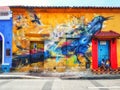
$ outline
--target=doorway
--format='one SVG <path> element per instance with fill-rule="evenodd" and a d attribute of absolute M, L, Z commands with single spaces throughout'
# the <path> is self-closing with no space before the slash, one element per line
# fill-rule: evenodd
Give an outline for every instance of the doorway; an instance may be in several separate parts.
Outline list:
<path fill-rule="evenodd" d="M 101 66 L 101 63 L 104 58 L 105 63 L 107 61 L 105 60 L 110 60 L 110 41 L 106 40 L 101 41 L 100 39 L 98 42 L 98 66 Z"/>
<path fill-rule="evenodd" d="M 0 35 L 0 66 L 2 63 L 2 37 Z"/>
<path fill-rule="evenodd" d="M 44 62 L 44 42 L 42 41 L 30 41 L 30 61 L 31 63 Z"/>

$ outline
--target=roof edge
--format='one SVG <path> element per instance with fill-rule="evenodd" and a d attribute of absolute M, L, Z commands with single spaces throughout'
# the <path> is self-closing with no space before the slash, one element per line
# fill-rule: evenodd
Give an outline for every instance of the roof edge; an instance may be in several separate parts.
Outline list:
<path fill-rule="evenodd" d="M 103 9 L 107 9 L 107 8 L 111 9 L 109 8 L 119 9 L 120 7 L 116 7 L 106 6 L 8 6 L 11 8 L 93 8 L 98 9 L 96 8 L 101 9 L 102 8 Z"/>

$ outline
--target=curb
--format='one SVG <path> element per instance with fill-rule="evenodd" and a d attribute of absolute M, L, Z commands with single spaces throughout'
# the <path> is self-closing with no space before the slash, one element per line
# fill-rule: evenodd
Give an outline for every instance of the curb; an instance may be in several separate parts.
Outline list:
<path fill-rule="evenodd" d="M 40 79 L 40 77 L 33 76 L 21 75 L 0 75 L 0 79 Z"/>
<path fill-rule="evenodd" d="M 84 79 L 88 80 L 87 79 L 93 80 L 98 79 L 120 79 L 120 75 L 118 76 L 114 75 L 116 76 L 86 76 L 76 77 L 78 76 L 74 77 L 61 77 L 62 80 L 73 80 Z"/>

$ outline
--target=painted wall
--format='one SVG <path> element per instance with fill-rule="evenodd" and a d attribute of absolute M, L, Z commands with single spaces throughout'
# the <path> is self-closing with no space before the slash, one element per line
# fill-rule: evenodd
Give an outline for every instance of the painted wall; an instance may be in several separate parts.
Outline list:
<path fill-rule="evenodd" d="M 2 63 L 0 64 L 6 64 L 6 63 L 10 65 L 11 68 L 12 66 L 12 32 L 13 34 L 12 29 L 12 25 L 13 27 L 12 22 L 13 22 L 12 19 L 11 12 L 10 11 L 6 12 L 9 13 L 7 16 L 1 16 L 0 14 L 1 19 L 0 17 L 0 36 L 2 43 L 1 41 L 2 44 L 0 48 L 2 48 L 0 52 L 2 56 L 1 55 Z M 3 13 L 2 10 L 0 13 Z M 9 15 L 10 14 L 10 17 Z"/>
<path fill-rule="evenodd" d="M 58 9 L 52 8 L 23 8 L 10 8 L 13 12 L 13 54 L 13 58 L 14 66 L 19 65 L 17 66 L 21 66 L 15 62 L 15 61 L 19 61 L 19 64 L 20 62 L 22 67 L 23 66 L 29 62 L 30 64 L 30 54 L 31 56 L 30 47 L 30 41 L 44 41 L 44 45 L 43 43 L 40 49 L 45 51 L 45 53 L 44 54 L 41 50 L 41 55 L 45 54 L 44 68 L 47 69 L 52 70 L 57 69 L 58 71 L 64 71 L 65 67 L 70 68 L 82 66 L 84 69 L 85 67 L 85 63 L 90 61 L 91 62 L 92 62 L 91 51 L 91 38 L 94 34 L 95 32 L 100 30 L 105 31 L 113 30 L 114 31 L 120 33 L 120 27 L 119 23 L 120 17 L 120 10 L 118 9 L 88 9 L 82 8 L 84 9 L 72 8 L 56 8 Z M 120 66 L 120 52 L 119 54 L 120 48 L 120 41 L 118 38 L 117 43 L 117 50 L 118 66 Z M 43 66 L 43 63 L 39 63 L 39 65 L 35 63 L 33 66 Z M 23 71 L 28 67 L 27 69 L 31 69 L 31 67 L 27 65 L 24 69 L 20 70 Z M 101 27 L 93 21 L 95 20 L 99 20 L 95 22 L 97 22 L 101 23 Z M 104 19 L 107 17 L 112 17 L 108 20 L 103 20 L 102 22 L 101 18 Z M 39 36 L 38 34 L 44 35 L 49 34 L 49 36 Z M 56 67 L 64 67 L 60 70 Z M 91 30 L 91 26 L 96 28 L 92 29 Z"/>

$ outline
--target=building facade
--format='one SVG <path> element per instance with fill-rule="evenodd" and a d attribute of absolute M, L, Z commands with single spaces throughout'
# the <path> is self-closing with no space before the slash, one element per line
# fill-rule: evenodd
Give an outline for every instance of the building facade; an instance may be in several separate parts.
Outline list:
<path fill-rule="evenodd" d="M 14 7 L 10 7 L 11 10 L 13 15 L 13 24 L 11 24 L 12 28 L 12 59 L 11 64 L 12 62 L 12 68 L 13 68 L 18 71 L 28 71 L 32 70 L 36 68 L 41 70 L 54 71 L 61 72 L 69 70 L 72 71 L 78 71 L 85 70 L 88 68 L 95 70 L 101 68 L 101 63 L 104 58 L 105 64 L 108 59 L 109 61 L 111 70 L 112 69 L 118 69 L 120 66 L 120 61 L 119 59 L 120 55 L 119 51 L 120 49 L 119 45 L 120 43 L 119 36 L 120 30 L 119 21 L 120 9 L 118 8 L 99 8 L 93 7 L 89 8 L 81 7 L 71 7 L 73 8 L 67 7 Z M 113 53 L 114 55 L 116 57 L 113 57 Z"/>
<path fill-rule="evenodd" d="M 12 32 L 13 34 L 12 29 L 12 25 L 13 27 L 12 22 L 12 12 L 11 12 L 9 7 L 0 7 L 0 64 L 9 64 L 11 68 L 12 66 Z"/>

